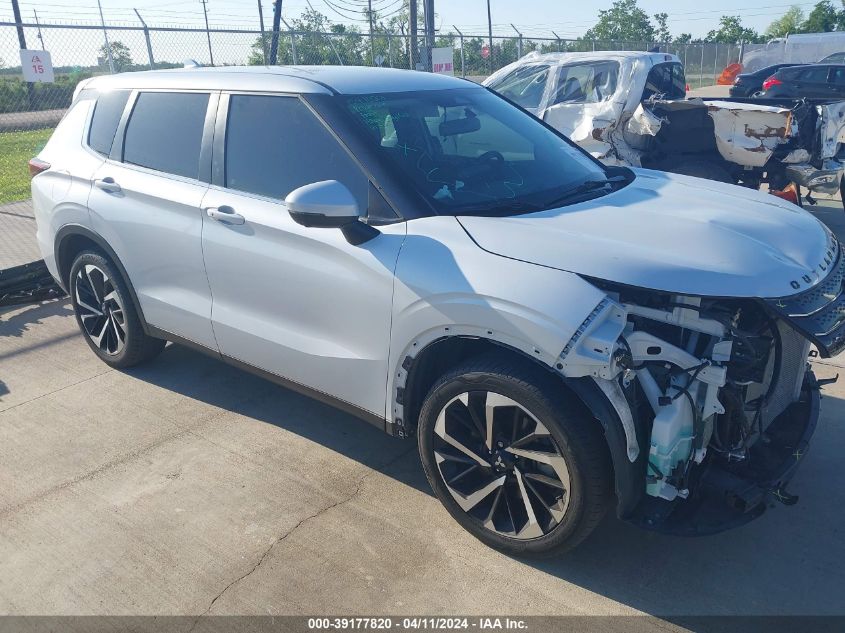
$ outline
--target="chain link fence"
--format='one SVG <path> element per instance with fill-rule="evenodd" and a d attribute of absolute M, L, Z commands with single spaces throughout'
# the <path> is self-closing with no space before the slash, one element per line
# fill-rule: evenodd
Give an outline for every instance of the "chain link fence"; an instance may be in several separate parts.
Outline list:
<path fill-rule="evenodd" d="M 45 49 L 51 55 L 55 76 L 53 83 L 28 83 L 23 80 L 16 24 L 0 21 L 0 205 L 26 199 L 30 195 L 26 162 L 41 148 L 70 103 L 75 87 L 81 80 L 99 74 L 180 67 L 189 59 L 204 65 L 261 65 L 274 63 L 287 64 L 380 65 L 386 67 L 423 69 L 428 65 L 422 35 L 413 57 L 408 34 L 380 31 L 371 35 L 341 30 L 334 32 L 311 32 L 284 30 L 277 33 L 235 29 L 213 30 L 161 27 L 108 26 L 48 24 L 24 24 L 22 30 L 29 50 Z M 454 74 L 478 81 L 531 51 L 550 52 L 629 50 L 658 50 L 678 55 L 686 66 L 688 82 L 694 87 L 713 84 L 724 67 L 740 58 L 740 46 L 712 44 L 667 45 L 651 42 L 614 42 L 495 36 L 490 40 L 487 36 L 455 33 L 436 37 L 435 47 L 453 47 Z"/>

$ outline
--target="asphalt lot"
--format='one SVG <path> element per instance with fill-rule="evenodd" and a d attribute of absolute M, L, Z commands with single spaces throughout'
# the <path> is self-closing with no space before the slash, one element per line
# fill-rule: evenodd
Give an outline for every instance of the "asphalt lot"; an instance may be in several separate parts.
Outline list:
<path fill-rule="evenodd" d="M 186 349 L 170 345 L 155 362 L 126 372 L 112 371 L 96 359 L 79 335 L 68 303 L 62 300 L 0 312 L 0 614 L 465 614 L 651 614 L 662 616 L 721 614 L 845 614 L 845 490 L 841 484 L 845 428 L 845 380 L 826 389 L 816 440 L 790 490 L 801 497 L 797 507 L 776 507 L 751 525 L 710 538 L 682 539 L 645 532 L 608 517 L 587 543 L 563 558 L 539 562 L 512 559 L 484 547 L 455 524 L 428 490 L 413 443 L 390 438 L 363 422 Z M 845 237 L 845 215 L 839 202 L 825 202 L 818 215 Z M 845 372 L 845 358 L 815 363 L 820 378 Z"/>

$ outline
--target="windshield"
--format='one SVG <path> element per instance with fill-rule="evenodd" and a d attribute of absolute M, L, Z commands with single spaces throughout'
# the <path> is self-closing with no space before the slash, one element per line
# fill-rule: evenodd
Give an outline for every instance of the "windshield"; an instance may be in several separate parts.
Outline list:
<path fill-rule="evenodd" d="M 527 109 L 538 109 L 544 92 L 549 71 L 549 65 L 528 65 L 519 67 L 489 86 L 510 100 Z"/>
<path fill-rule="evenodd" d="M 417 190 L 438 214 L 509 214 L 538 210 L 561 202 L 561 197 L 584 183 L 603 182 L 607 178 L 602 167 L 533 117 L 486 90 L 479 88 L 360 95 L 341 97 L 378 157 L 399 172 L 399 176 Z"/>

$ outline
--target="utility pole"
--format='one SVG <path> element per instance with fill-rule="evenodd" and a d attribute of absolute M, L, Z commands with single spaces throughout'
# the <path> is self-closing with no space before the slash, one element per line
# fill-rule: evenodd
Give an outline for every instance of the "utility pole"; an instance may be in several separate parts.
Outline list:
<path fill-rule="evenodd" d="M 16 28 L 18 36 L 20 50 L 26 50 L 27 48 L 25 36 L 19 7 L 18 0 L 12 0 L 12 4 L 14 19 L 16 24 Z M 29 108 L 32 108 L 34 104 L 34 91 L 32 82 L 27 82 L 27 96 Z"/>
<path fill-rule="evenodd" d="M 111 74 L 115 73 L 115 69 L 111 47 L 109 42 L 101 4 L 101 0 L 97 0 L 98 6 L 104 37 L 105 45 L 109 67 Z"/>
<path fill-rule="evenodd" d="M 369 30 L 371 50 L 371 65 L 375 65 L 375 50 L 373 26 L 373 21 L 372 0 L 368 0 L 368 9 L 367 9 L 369 24 Z"/>
<path fill-rule="evenodd" d="M 282 9 L 282 0 L 275 0 L 274 3 L 273 29 L 270 52 L 270 65 L 276 65 L 277 60 L 279 33 Z"/>
<path fill-rule="evenodd" d="M 466 78 L 465 65 L 465 61 L 464 38 L 463 33 L 453 24 L 453 28 L 458 32 L 460 40 L 461 54 L 461 71 L 462 77 Z"/>
<path fill-rule="evenodd" d="M 417 29 L 418 9 L 417 0 L 409 0 L 409 68 L 413 70 L 416 69 L 416 63 L 419 58 L 418 52 Z"/>
<path fill-rule="evenodd" d="M 425 37 L 425 45 L 426 49 L 425 58 L 425 70 L 429 72 L 433 72 L 432 59 L 432 50 L 435 44 L 434 9 L 434 0 L 424 0 Z"/>
<path fill-rule="evenodd" d="M 489 50 L 488 61 L 489 71 L 491 75 L 493 71 L 493 55 L 492 24 L 491 11 L 490 0 L 487 0 L 488 29 L 488 44 Z"/>
<path fill-rule="evenodd" d="M 37 28 L 37 36 L 41 44 L 42 50 L 46 50 L 44 42 L 42 33 L 40 27 L 40 23 L 38 18 L 37 11 L 33 8 L 33 12 Z"/>
<path fill-rule="evenodd" d="M 561 39 L 553 30 L 552 32 L 555 37 L 557 41 L 557 44 L 558 52 L 561 52 Z"/>
<path fill-rule="evenodd" d="M 207 10 L 207 0 L 200 0 L 203 6 L 207 37 L 209 54 L 210 58 L 210 64 L 214 67 L 214 61 L 212 49 L 208 19 Z"/>
<path fill-rule="evenodd" d="M 261 0 L 258 0 L 258 10 L 260 26 L 263 57 L 264 65 L 267 65 L 267 58 L 268 54 L 263 15 L 263 11 L 262 7 Z"/>
<path fill-rule="evenodd" d="M 133 8 L 133 10 L 141 23 L 142 24 L 145 37 L 148 54 L 149 65 L 151 70 L 155 69 L 154 68 L 154 59 L 149 30 L 144 20 L 141 16 L 138 10 Z"/>

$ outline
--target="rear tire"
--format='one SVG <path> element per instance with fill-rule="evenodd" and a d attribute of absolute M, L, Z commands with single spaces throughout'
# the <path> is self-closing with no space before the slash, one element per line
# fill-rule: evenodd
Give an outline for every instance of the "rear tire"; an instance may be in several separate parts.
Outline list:
<path fill-rule="evenodd" d="M 418 429 L 418 443 L 424 471 L 436 495 L 460 525 L 487 545 L 512 555 L 548 555 L 568 551 L 586 538 L 602 519 L 612 496 L 612 471 L 609 452 L 600 426 L 581 402 L 565 389 L 556 377 L 538 367 L 493 356 L 475 358 L 445 374 L 431 389 L 421 408 Z"/>
<path fill-rule="evenodd" d="M 81 252 L 75 259 L 71 268 L 68 287 L 77 322 L 88 345 L 101 360 L 113 368 L 127 368 L 154 358 L 163 350 L 166 341 L 145 335 L 137 309 L 127 286 L 115 265 L 101 253 L 90 250 Z"/>

